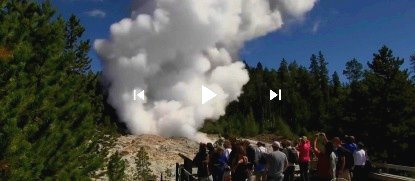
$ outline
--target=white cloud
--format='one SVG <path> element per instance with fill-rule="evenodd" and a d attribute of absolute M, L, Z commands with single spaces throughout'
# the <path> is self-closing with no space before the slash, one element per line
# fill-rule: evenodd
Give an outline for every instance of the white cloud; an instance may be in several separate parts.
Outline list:
<path fill-rule="evenodd" d="M 315 21 L 312 27 L 311 31 L 313 34 L 317 33 L 320 27 L 321 22 L 322 21 L 318 20 L 316 21 Z"/>
<path fill-rule="evenodd" d="M 288 18 L 300 19 L 313 8 L 316 0 L 168 0 L 135 0 L 131 16 L 111 25 L 110 30 L 111 35 L 109 40 L 100 39 L 95 41 L 94 47 L 102 59 L 103 69 L 103 75 L 107 83 L 109 94 L 108 102 L 117 110 L 118 117 L 127 125 L 132 134 L 152 134 L 185 137 L 200 141 L 207 140 L 206 136 L 198 131 L 203 125 L 205 120 L 216 120 L 225 113 L 226 106 L 241 95 L 243 86 L 249 81 L 249 75 L 243 63 L 239 61 L 239 49 L 248 41 L 280 29 Z M 201 105 L 201 85 L 204 85 L 219 95 L 207 104 Z M 141 89 L 147 92 L 147 102 L 133 101 L 133 89 Z"/>
<path fill-rule="evenodd" d="M 104 10 L 95 9 L 87 12 L 86 13 L 87 15 L 92 17 L 96 17 L 103 18 L 106 16 L 106 12 L 102 11 Z"/>

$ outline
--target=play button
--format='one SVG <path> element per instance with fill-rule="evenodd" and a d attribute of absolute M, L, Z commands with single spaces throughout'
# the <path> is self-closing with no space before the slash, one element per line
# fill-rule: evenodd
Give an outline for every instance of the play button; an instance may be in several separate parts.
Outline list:
<path fill-rule="evenodd" d="M 203 85 L 201 86 L 202 92 L 202 104 L 204 104 L 208 102 L 210 100 L 217 96 L 217 94 L 212 91 L 204 86 Z"/>

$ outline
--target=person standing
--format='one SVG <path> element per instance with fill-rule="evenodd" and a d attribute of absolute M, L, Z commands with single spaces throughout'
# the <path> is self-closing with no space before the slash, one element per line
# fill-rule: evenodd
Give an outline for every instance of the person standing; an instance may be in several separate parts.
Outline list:
<path fill-rule="evenodd" d="M 314 152 L 316 155 L 318 159 L 317 166 L 317 172 L 318 180 L 325 181 L 329 181 L 335 178 L 336 178 L 336 162 L 337 158 L 334 152 L 333 146 L 332 142 L 328 142 L 325 137 L 325 135 L 321 133 L 317 133 L 314 142 L 313 149 L 314 147 Z M 325 144 L 324 149 L 323 151 L 320 151 L 317 146 L 317 144 L 319 136 L 323 136 Z"/>
<path fill-rule="evenodd" d="M 247 156 L 248 160 L 247 168 L 248 170 L 248 178 L 251 178 L 253 175 L 255 163 L 256 156 L 256 152 L 254 146 L 255 145 L 250 144 L 250 142 L 246 140 L 245 139 L 244 143 Z"/>
<path fill-rule="evenodd" d="M 215 152 L 215 153 L 212 158 L 213 166 L 212 171 L 213 181 L 222 181 L 225 170 L 225 169 L 227 166 L 227 161 L 224 153 L 224 149 L 220 147 L 218 147 Z"/>
<path fill-rule="evenodd" d="M 238 145 L 235 150 L 234 148 L 233 150 L 235 151 L 236 157 L 237 158 L 232 161 L 231 169 L 232 171 L 231 177 L 232 181 L 244 181 L 247 179 L 248 179 L 249 172 L 248 163 L 248 158 L 246 154 L 246 151 L 242 144 Z"/>
<path fill-rule="evenodd" d="M 350 136 L 346 135 L 345 138 L 345 143 L 341 146 L 344 147 L 346 151 L 345 159 L 346 163 L 345 168 L 347 170 L 344 172 L 349 174 L 348 178 L 352 178 L 352 173 L 354 165 L 354 159 L 353 155 L 354 153 L 357 149 L 357 145 L 356 145 L 354 136 Z"/>
<path fill-rule="evenodd" d="M 208 181 L 209 179 L 209 170 L 208 165 L 209 157 L 207 151 L 207 145 L 204 143 L 200 143 L 198 152 L 193 160 L 193 164 L 197 166 L 197 172 L 198 180 L 201 181 Z"/>
<path fill-rule="evenodd" d="M 346 161 L 346 155 L 349 154 L 350 154 L 348 150 L 342 146 L 342 142 L 339 137 L 334 137 L 332 140 L 337 158 L 338 160 L 337 162 L 336 173 L 337 171 L 336 176 L 338 178 L 342 178 L 347 180 L 351 180 L 350 175 L 349 169 L 348 169 Z"/>
<path fill-rule="evenodd" d="M 356 181 L 363 181 L 367 179 L 366 175 L 367 176 L 365 168 L 366 160 L 367 162 L 368 158 L 365 150 L 363 149 L 364 145 L 363 143 L 359 142 L 357 145 L 357 151 L 353 153 L 354 161 L 354 175 L 353 180 Z"/>
<path fill-rule="evenodd" d="M 209 158 L 208 163 L 209 176 L 209 180 L 213 180 L 213 166 L 216 159 L 217 159 L 215 153 L 215 149 L 212 143 L 208 142 L 210 143 L 207 143 L 207 147 L 208 157 Z"/>
<path fill-rule="evenodd" d="M 350 136 L 346 135 L 345 138 L 345 144 L 342 146 L 344 147 L 352 153 L 354 153 L 357 149 L 357 144 L 355 142 L 355 138 L 354 136 Z"/>
<path fill-rule="evenodd" d="M 299 154 L 299 161 L 300 171 L 301 181 L 309 181 L 309 164 L 311 159 L 310 156 L 311 147 L 310 142 L 305 135 L 299 139 L 299 143 L 297 147 Z"/>
<path fill-rule="evenodd" d="M 295 164 L 297 164 L 299 156 L 298 157 L 298 152 L 294 147 L 293 149 L 292 144 L 290 140 L 284 140 L 282 143 L 283 150 L 282 152 L 286 154 L 288 162 L 288 164 L 287 168 L 284 172 L 284 181 L 293 181 L 294 179 Z"/>
<path fill-rule="evenodd" d="M 268 155 L 268 160 L 267 158 L 268 164 L 267 162 L 268 167 L 267 180 L 270 181 L 282 181 L 284 176 L 283 173 L 286 168 L 288 165 L 288 161 L 286 155 L 282 152 L 280 150 L 281 146 L 280 142 L 276 141 L 272 143 L 273 152 Z"/>
<path fill-rule="evenodd" d="M 266 170 L 265 166 L 266 162 L 265 155 L 267 152 L 267 150 L 264 143 L 260 142 L 257 142 L 257 147 L 255 151 L 255 173 L 254 173 L 256 181 L 265 181 L 266 179 Z"/>
<path fill-rule="evenodd" d="M 224 153 L 226 160 L 227 164 L 226 164 L 223 176 L 223 181 L 231 181 L 231 168 L 232 160 L 231 155 L 235 154 L 232 151 L 232 150 L 234 143 L 232 144 L 230 140 L 225 140 L 223 146 L 224 144 Z"/>
<path fill-rule="evenodd" d="M 230 156 L 232 150 L 231 147 L 231 142 L 229 140 L 225 140 L 223 146 L 224 144 L 224 153 L 227 160 L 229 160 L 229 156 Z"/>

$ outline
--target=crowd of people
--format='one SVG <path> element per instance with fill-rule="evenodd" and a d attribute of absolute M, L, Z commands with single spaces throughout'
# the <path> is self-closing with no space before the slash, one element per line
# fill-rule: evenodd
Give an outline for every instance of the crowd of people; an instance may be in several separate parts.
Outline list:
<path fill-rule="evenodd" d="M 334 136 L 330 141 L 324 133 L 316 133 L 313 143 L 305 136 L 300 137 L 299 139 L 294 141 L 289 140 L 273 141 L 270 147 L 262 141 L 252 145 L 251 141 L 232 139 L 214 143 L 200 143 L 198 152 L 193 160 L 193 164 L 198 168 L 197 174 L 199 181 L 288 181 L 299 180 L 304 181 L 315 180 L 328 181 L 336 179 L 349 181 L 354 180 L 358 181 L 363 180 L 367 180 L 367 165 L 368 157 L 362 142 L 356 143 L 354 136 L 346 136 L 342 139 Z M 299 177 L 294 176 L 299 175 Z"/>

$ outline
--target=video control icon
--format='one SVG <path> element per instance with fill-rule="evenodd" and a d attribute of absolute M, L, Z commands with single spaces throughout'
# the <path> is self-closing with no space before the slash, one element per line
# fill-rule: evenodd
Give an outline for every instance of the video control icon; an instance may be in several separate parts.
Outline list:
<path fill-rule="evenodd" d="M 281 92 L 282 92 L 280 88 L 278 91 L 278 93 L 276 93 L 272 90 L 270 90 L 270 100 L 272 100 L 277 97 L 279 98 L 277 99 L 281 100 L 282 96 L 281 98 Z"/>
<path fill-rule="evenodd" d="M 206 87 L 202 85 L 201 87 L 202 95 L 202 104 L 204 104 L 208 102 L 210 100 L 217 96 L 217 94 L 211 90 Z"/>
<path fill-rule="evenodd" d="M 145 91 L 143 90 L 139 91 L 141 90 L 134 89 L 133 98 L 134 101 L 138 101 L 136 100 L 141 99 L 143 101 L 145 101 Z"/>

